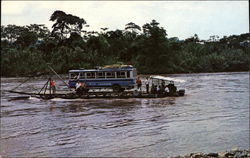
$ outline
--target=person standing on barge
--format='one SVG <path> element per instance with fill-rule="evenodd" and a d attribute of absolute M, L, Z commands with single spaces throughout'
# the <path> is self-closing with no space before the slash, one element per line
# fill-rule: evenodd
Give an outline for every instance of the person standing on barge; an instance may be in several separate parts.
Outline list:
<path fill-rule="evenodd" d="M 142 82 L 138 76 L 136 83 L 137 83 L 137 89 L 141 91 Z"/>
<path fill-rule="evenodd" d="M 86 85 L 84 82 L 79 82 L 81 81 L 77 80 L 76 87 L 76 94 L 81 95 L 82 95 L 87 92 Z"/>
<path fill-rule="evenodd" d="M 56 90 L 56 84 L 54 80 L 50 79 L 50 85 L 52 90 L 52 94 L 55 94 Z"/>
<path fill-rule="evenodd" d="M 77 80 L 76 87 L 75 91 L 76 89 L 76 94 L 81 95 L 82 95 L 82 89 L 81 84 L 79 80 Z"/>

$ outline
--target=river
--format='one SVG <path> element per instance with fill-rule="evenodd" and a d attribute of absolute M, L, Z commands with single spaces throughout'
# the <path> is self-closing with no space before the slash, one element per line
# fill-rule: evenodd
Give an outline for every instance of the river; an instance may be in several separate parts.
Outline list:
<path fill-rule="evenodd" d="M 153 99 L 77 99 L 70 100 L 62 99 L 43 100 L 32 97 L 28 99 L 16 100 L 10 98 L 19 95 L 9 93 L 3 90 L 9 90 L 21 83 L 26 78 L 1 78 L 1 122 L 0 155 L 11 157 L 44 157 L 111 156 L 113 157 L 130 156 L 150 157 L 173 156 L 181 155 L 193 152 L 216 152 L 228 150 L 234 147 L 238 147 L 244 149 L 249 149 L 249 72 L 235 72 L 231 73 L 210 73 L 188 74 L 175 74 L 167 76 L 185 80 L 187 81 L 176 87 L 187 91 L 184 97 L 173 97 Z M 23 90 L 40 89 L 46 81 L 46 78 L 39 78 L 23 86 Z M 57 86 L 63 85 L 58 79 Z"/>

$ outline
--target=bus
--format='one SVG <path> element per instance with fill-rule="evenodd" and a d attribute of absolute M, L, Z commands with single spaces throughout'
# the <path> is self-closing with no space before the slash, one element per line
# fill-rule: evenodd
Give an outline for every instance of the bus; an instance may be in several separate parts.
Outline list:
<path fill-rule="evenodd" d="M 122 65 L 124 66 L 114 67 L 108 67 L 93 69 L 85 69 L 73 70 L 69 70 L 69 87 L 71 88 L 75 88 L 77 81 L 84 82 L 87 87 L 87 90 L 92 89 L 109 88 L 113 89 L 114 92 L 121 92 L 125 90 L 126 89 L 131 89 L 135 87 L 137 73 L 136 68 L 130 65 Z"/>

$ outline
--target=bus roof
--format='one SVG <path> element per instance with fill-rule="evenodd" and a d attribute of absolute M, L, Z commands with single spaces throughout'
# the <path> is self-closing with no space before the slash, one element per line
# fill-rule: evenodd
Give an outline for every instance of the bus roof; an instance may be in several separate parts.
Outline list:
<path fill-rule="evenodd" d="M 69 70 L 70 74 L 72 72 L 99 72 L 114 71 L 126 71 L 133 70 L 136 68 L 132 67 L 124 67 L 120 68 L 111 68 L 97 69 L 85 69 L 73 70 Z"/>

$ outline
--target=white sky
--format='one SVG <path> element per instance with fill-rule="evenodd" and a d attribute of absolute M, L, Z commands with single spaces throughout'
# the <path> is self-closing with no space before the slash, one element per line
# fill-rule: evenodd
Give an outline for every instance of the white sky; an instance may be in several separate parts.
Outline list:
<path fill-rule="evenodd" d="M 51 14 L 56 10 L 61 10 L 65 12 L 85 19 L 90 26 L 87 30 L 100 31 L 100 27 L 107 27 L 111 30 L 119 29 L 123 30 L 128 22 L 133 22 L 140 26 L 150 22 L 154 19 L 161 24 L 159 25 L 168 31 L 168 37 L 178 37 L 181 39 L 185 39 L 192 36 L 196 33 L 202 39 L 208 39 L 211 35 L 228 36 L 236 33 L 236 35 L 249 32 L 249 20 L 248 1 L 2 1 L 1 25 L 14 24 L 19 25 L 40 24 L 44 24 L 51 29 L 53 22 L 49 21 Z"/>

